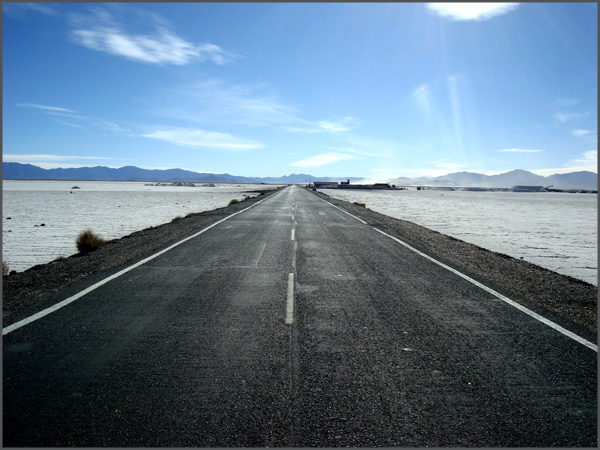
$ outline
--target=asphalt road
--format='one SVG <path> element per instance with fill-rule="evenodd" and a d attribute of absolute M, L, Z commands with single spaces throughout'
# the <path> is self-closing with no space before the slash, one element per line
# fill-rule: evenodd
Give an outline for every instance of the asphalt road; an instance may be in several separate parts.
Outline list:
<path fill-rule="evenodd" d="M 3 335 L 3 446 L 167 446 L 171 447 L 280 446 L 290 447 L 379 446 L 597 446 L 597 352 L 545 325 L 300 188 L 290 187 L 90 292 L 61 309 Z"/>

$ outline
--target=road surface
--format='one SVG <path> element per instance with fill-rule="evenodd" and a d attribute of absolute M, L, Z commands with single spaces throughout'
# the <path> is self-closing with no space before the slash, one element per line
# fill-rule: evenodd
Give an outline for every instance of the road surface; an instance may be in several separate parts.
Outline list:
<path fill-rule="evenodd" d="M 298 187 L 289 187 L 193 238 L 97 287 L 69 304 L 23 326 L 3 330 L 3 446 L 165 446 L 176 447 L 273 446 L 299 447 L 370 446 L 597 446 L 597 351 L 533 318 L 472 283 L 416 253 L 354 217 Z M 64 292 L 56 296 L 56 304 L 75 293 Z"/>

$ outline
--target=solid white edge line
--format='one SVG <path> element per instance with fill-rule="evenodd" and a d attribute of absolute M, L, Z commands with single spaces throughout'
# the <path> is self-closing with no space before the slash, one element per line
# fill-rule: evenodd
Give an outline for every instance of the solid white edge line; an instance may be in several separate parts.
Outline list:
<path fill-rule="evenodd" d="M 359 221 L 363 224 L 367 224 L 367 222 L 362 219 L 359 218 L 339 207 L 319 197 L 316 198 L 318 198 L 322 201 L 337 209 L 350 216 Z"/>
<path fill-rule="evenodd" d="M 100 281 L 72 296 L 58 303 L 35 314 L 2 329 L 3 336 L 8 334 L 15 330 L 46 316 L 62 308 L 75 301 L 112 280 L 134 269 L 180 245 L 185 242 L 198 236 L 215 226 L 263 202 L 266 198 L 255 203 L 244 209 L 230 215 L 210 225 L 198 232 L 134 264 Z"/>
<path fill-rule="evenodd" d="M 411 246 L 403 241 L 376 228 L 372 228 L 376 231 L 390 238 L 423 257 L 448 270 L 468 281 L 491 294 L 497 298 L 516 308 L 546 325 L 581 344 L 597 352 L 599 351 L 597 345 L 585 339 L 566 329 L 503 295 L 460 272 L 448 266 Z"/>
<path fill-rule="evenodd" d="M 294 312 L 294 273 L 289 273 L 288 276 L 287 300 L 286 307 L 286 315 L 285 324 L 292 325 L 294 318 L 293 310 Z"/>

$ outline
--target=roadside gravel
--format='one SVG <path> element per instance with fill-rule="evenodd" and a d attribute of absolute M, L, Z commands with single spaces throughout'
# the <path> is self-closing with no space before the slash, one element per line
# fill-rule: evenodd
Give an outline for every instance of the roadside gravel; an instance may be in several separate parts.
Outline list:
<path fill-rule="evenodd" d="M 389 217 L 354 204 L 329 197 L 317 191 L 315 194 L 363 219 L 370 225 L 395 236 L 414 247 L 516 301 L 552 319 L 566 319 L 595 334 L 597 329 L 597 287 L 574 278 L 556 273 L 530 263 L 482 248 L 409 222 Z M 103 276 L 124 268 L 197 232 L 209 225 L 258 201 L 274 194 L 278 190 L 264 190 L 257 196 L 224 208 L 190 215 L 172 222 L 142 230 L 119 239 L 109 241 L 98 251 L 86 254 L 81 253 L 31 268 L 26 271 L 3 277 L 3 327 L 23 318 L 24 312 L 38 310 L 48 302 L 48 298 L 60 290 L 77 285 L 91 285 Z"/>

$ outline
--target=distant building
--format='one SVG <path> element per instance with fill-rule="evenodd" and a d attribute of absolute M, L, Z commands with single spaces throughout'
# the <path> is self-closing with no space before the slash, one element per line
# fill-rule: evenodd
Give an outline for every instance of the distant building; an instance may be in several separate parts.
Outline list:
<path fill-rule="evenodd" d="M 336 188 L 340 185 L 339 184 L 338 182 L 318 181 L 314 181 L 314 188 Z"/>

